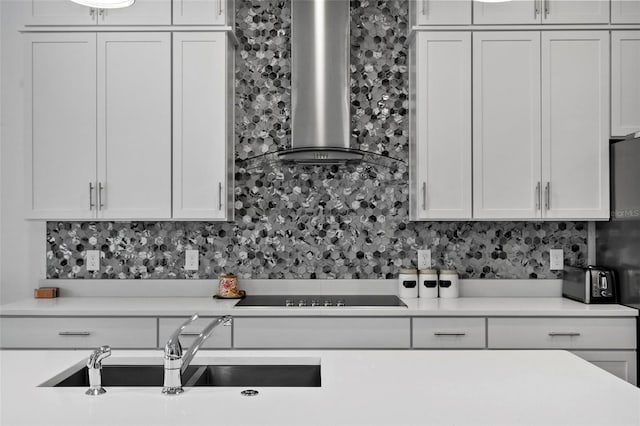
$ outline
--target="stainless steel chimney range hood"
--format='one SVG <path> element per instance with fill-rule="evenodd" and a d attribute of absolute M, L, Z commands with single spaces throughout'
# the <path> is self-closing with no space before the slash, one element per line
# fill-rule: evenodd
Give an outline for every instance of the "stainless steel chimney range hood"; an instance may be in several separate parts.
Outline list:
<path fill-rule="evenodd" d="M 291 148 L 264 154 L 241 161 L 242 167 L 248 170 L 263 168 L 265 164 L 322 165 L 335 165 L 365 163 L 379 165 L 390 169 L 405 168 L 407 163 L 388 155 L 351 148 L 350 85 L 350 20 L 350 0 L 291 0 L 291 7 Z"/>

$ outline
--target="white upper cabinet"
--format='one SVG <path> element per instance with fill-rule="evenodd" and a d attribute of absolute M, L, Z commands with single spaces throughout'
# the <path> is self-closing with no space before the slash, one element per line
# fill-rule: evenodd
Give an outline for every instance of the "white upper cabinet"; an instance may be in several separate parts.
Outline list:
<path fill-rule="evenodd" d="M 26 25 L 171 25 L 171 11 L 172 5 L 171 0 L 136 0 L 132 6 L 120 9 L 96 9 L 74 3 L 69 0 L 24 0 Z"/>
<path fill-rule="evenodd" d="M 231 20 L 233 13 L 233 2 L 224 0 L 173 0 L 173 25 L 224 25 Z"/>
<path fill-rule="evenodd" d="M 640 23 L 640 0 L 611 0 L 611 23 L 616 24 L 627 24 Z"/>
<path fill-rule="evenodd" d="M 224 33 L 197 32 L 193 33 L 175 33 L 173 39 L 173 122 L 173 218 L 220 220 L 232 219 L 233 205 L 233 191 L 229 190 L 233 181 L 232 165 L 230 161 L 233 157 L 232 101 L 233 97 L 228 88 L 233 87 L 230 71 L 232 57 L 228 56 L 227 37 Z"/>
<path fill-rule="evenodd" d="M 609 0 L 516 0 L 500 2 L 486 2 L 475 0 L 473 6 L 474 14 L 474 24 L 511 24 L 515 25 L 524 24 L 586 24 L 609 23 Z"/>
<path fill-rule="evenodd" d="M 72 34 L 30 34 L 25 36 L 25 91 L 26 97 L 25 120 L 25 150 L 26 214 L 29 219 L 57 219 L 72 217 L 82 219 L 95 217 L 95 195 L 94 189 L 96 172 L 96 34 L 76 33 Z"/>
<path fill-rule="evenodd" d="M 473 34 L 473 213 L 475 218 L 508 219 L 531 219 L 540 217 L 540 129 L 540 32 L 486 32 Z"/>
<path fill-rule="evenodd" d="M 615 137 L 624 136 L 640 130 L 640 31 L 612 31 L 611 74 L 611 120 L 611 135 Z"/>
<path fill-rule="evenodd" d="M 31 34 L 27 36 L 26 93 L 26 121 L 27 217 L 34 219 L 154 219 L 171 218 L 171 37 L 169 33 L 52 33 L 48 34 Z"/>
<path fill-rule="evenodd" d="M 517 0 L 501 2 L 485 2 L 474 0 L 473 5 L 473 24 L 538 24 L 541 20 L 541 5 L 539 0 Z"/>
<path fill-rule="evenodd" d="M 411 11 L 415 25 L 469 25 L 472 21 L 472 4 L 471 0 L 410 0 Z"/>
<path fill-rule="evenodd" d="M 470 219 L 472 214 L 471 207 L 471 34 L 467 32 L 418 32 L 416 36 L 414 89 L 416 94 L 416 104 L 413 116 L 415 131 L 412 147 L 412 181 L 415 186 L 412 213 L 415 219 Z"/>
<path fill-rule="evenodd" d="M 167 33 L 139 32 L 135 33 L 98 33 L 98 187 L 99 217 L 107 219 L 138 218 L 171 218 L 171 35 Z"/>
<path fill-rule="evenodd" d="M 554 219 L 609 219 L 609 31 L 542 32 L 542 172 L 544 187 L 544 217 Z"/>

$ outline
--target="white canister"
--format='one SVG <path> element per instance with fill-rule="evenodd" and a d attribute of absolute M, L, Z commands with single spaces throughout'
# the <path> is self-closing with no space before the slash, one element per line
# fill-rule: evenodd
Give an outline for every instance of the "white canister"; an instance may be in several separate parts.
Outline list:
<path fill-rule="evenodd" d="M 418 271 L 415 269 L 401 269 L 398 278 L 398 296 L 401 298 L 418 298 Z"/>
<path fill-rule="evenodd" d="M 423 269 L 419 271 L 419 298 L 429 298 L 433 299 L 438 297 L 438 274 L 437 270 L 433 269 Z"/>
<path fill-rule="evenodd" d="M 439 291 L 439 296 L 442 298 L 455 298 L 459 297 L 459 280 L 457 272 L 454 270 L 441 270 L 439 274 L 439 279 L 438 283 Z"/>

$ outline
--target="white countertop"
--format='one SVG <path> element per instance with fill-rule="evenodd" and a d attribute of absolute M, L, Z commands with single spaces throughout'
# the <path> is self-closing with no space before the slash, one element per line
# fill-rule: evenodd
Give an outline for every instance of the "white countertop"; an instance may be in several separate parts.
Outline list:
<path fill-rule="evenodd" d="M 638 316 L 638 310 L 616 304 L 596 305 L 589 305 L 559 297 L 465 297 L 454 299 L 402 299 L 409 307 L 387 308 L 312 308 L 233 308 L 237 300 L 220 300 L 209 297 L 64 297 L 53 299 L 28 299 L 0 306 L 0 315 L 7 316 L 187 316 L 197 312 L 203 316 L 233 315 L 238 317 L 249 316 L 564 316 L 587 317 L 627 317 Z"/>
<path fill-rule="evenodd" d="M 231 425 L 332 425 L 392 425 L 489 425 L 636 426 L 640 424 L 640 389 L 565 351 L 242 351 L 200 351 L 193 364 L 215 361 L 212 357 L 313 357 L 321 359 L 322 386 L 318 388 L 256 388 L 261 393 L 254 397 L 240 396 L 241 388 L 187 388 L 184 394 L 170 397 L 161 394 L 159 387 L 137 388 L 108 388 L 105 395 L 94 397 L 84 395 L 84 388 L 43 388 L 38 385 L 88 356 L 88 351 L 0 351 L 0 423 L 4 426 L 35 425 L 55 426 L 116 425 L 120 426 Z M 118 363 L 118 357 L 155 357 L 160 364 L 161 351 L 116 351 L 105 363 Z"/>

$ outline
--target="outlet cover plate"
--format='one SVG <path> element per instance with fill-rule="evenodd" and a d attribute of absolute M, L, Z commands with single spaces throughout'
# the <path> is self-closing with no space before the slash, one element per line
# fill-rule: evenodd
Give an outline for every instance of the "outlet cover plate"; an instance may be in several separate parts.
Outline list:
<path fill-rule="evenodd" d="M 185 270 L 197 271 L 199 268 L 199 250 L 186 250 L 185 253 Z"/>
<path fill-rule="evenodd" d="M 100 250 L 86 250 L 86 267 L 87 271 L 91 272 L 100 270 Z"/>
<path fill-rule="evenodd" d="M 425 249 L 423 250 L 418 250 L 418 269 L 426 269 L 431 267 L 431 250 L 429 249 Z"/>
<path fill-rule="evenodd" d="M 551 249 L 550 252 L 550 270 L 563 270 L 564 268 L 564 260 L 563 249 Z"/>

